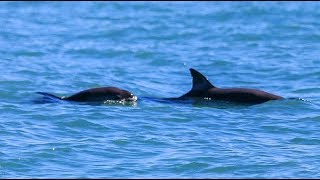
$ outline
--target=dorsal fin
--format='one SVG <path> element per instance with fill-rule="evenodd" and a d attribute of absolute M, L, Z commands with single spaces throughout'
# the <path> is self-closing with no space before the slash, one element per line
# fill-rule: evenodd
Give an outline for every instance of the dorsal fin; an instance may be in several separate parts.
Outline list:
<path fill-rule="evenodd" d="M 216 87 L 212 85 L 206 77 L 199 72 L 192 68 L 189 69 L 191 74 L 193 78 L 193 85 L 191 91 L 196 90 L 206 90 L 211 88 L 215 88 Z"/>

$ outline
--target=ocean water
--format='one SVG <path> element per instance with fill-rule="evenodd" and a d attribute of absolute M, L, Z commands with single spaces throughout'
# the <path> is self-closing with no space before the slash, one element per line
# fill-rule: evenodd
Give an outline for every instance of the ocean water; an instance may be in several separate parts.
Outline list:
<path fill-rule="evenodd" d="M 0 2 L 0 70 L 0 178 L 316 178 L 320 178 L 320 67 L 320 2 Z M 192 83 L 189 68 L 196 69 L 205 75 L 216 87 L 242 87 L 259 89 L 282 96 L 288 99 L 249 106 L 232 105 L 226 106 L 217 102 L 205 103 L 172 103 L 158 100 L 162 98 L 179 97 L 191 89 Z M 137 103 L 125 104 L 86 105 L 66 102 L 35 103 L 41 96 L 34 92 L 43 91 L 64 97 L 85 89 L 102 86 L 115 86 L 130 91 L 139 97 Z"/>

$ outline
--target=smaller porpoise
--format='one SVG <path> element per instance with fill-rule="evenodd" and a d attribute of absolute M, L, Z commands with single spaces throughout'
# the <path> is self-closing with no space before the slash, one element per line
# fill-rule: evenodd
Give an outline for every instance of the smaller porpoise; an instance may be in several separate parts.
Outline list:
<path fill-rule="evenodd" d="M 193 78 L 193 85 L 191 90 L 177 99 L 194 98 L 203 98 L 213 100 L 219 100 L 247 104 L 258 104 L 266 102 L 271 100 L 275 100 L 284 99 L 283 97 L 279 96 L 266 92 L 260 90 L 243 88 L 219 88 L 212 85 L 206 77 L 199 72 L 194 69 L 190 68 L 190 71 Z"/>
<path fill-rule="evenodd" d="M 120 89 L 116 87 L 100 87 L 98 88 L 93 88 L 85 90 L 82 91 L 68 97 L 60 97 L 44 92 L 36 92 L 39 94 L 53 98 L 62 100 L 80 102 L 104 102 L 109 100 L 118 101 L 137 101 L 137 96 L 133 95 L 130 91 Z"/>

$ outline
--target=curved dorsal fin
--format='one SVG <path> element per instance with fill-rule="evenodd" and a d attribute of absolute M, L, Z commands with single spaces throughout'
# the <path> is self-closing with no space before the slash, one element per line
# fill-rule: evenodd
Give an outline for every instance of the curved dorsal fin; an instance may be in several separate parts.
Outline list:
<path fill-rule="evenodd" d="M 189 69 L 191 74 L 193 78 L 193 83 L 191 91 L 196 90 L 206 90 L 211 88 L 215 88 L 216 87 L 212 85 L 206 77 L 199 72 L 192 68 Z"/>

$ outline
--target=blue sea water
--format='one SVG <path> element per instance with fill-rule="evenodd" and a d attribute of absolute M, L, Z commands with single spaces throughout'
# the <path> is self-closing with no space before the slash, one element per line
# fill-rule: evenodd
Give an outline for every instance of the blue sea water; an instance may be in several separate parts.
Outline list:
<path fill-rule="evenodd" d="M 0 9 L 0 138 L 0 178 L 297 178 L 320 178 L 320 81 L 320 17 L 320 2 L 0 2 Z M 244 87 L 264 90 L 290 99 L 268 102 L 252 106 L 224 105 L 217 103 L 178 103 L 162 102 L 157 98 L 178 97 L 190 90 L 192 83 L 189 68 L 196 69 L 208 77 L 216 87 Z M 41 91 L 48 92 L 61 96 L 67 96 L 82 90 L 102 86 L 114 86 L 131 91 L 140 98 L 136 104 L 106 104 L 98 106 L 69 103 L 33 103 L 42 96 L 34 92 Z"/>

